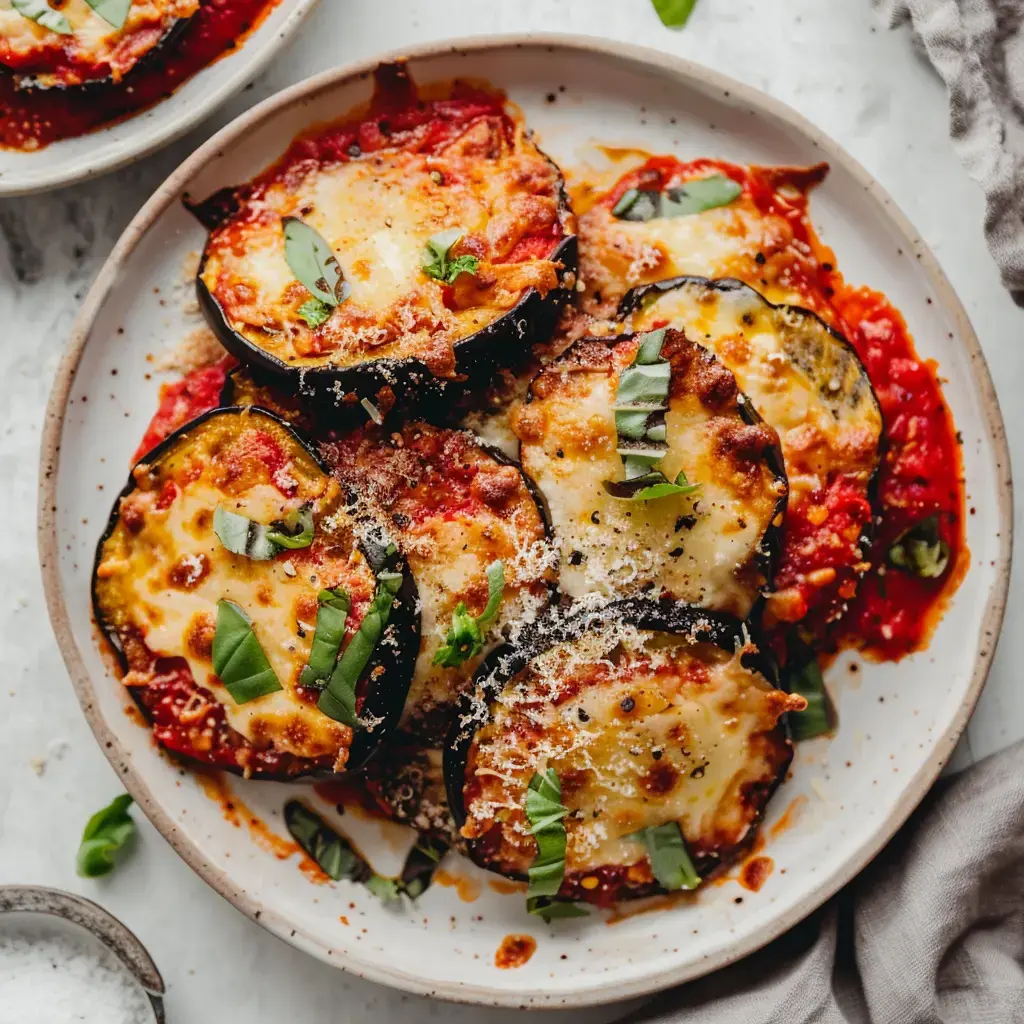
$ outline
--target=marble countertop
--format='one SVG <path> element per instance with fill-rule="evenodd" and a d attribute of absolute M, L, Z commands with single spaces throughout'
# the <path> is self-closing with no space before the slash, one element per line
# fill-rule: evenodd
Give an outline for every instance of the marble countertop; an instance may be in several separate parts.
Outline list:
<path fill-rule="evenodd" d="M 888 189 L 935 251 L 972 317 L 1000 392 L 1014 459 L 1024 444 L 1024 408 L 1011 389 L 1024 370 L 1023 315 L 1003 290 L 982 239 L 983 198 L 963 172 L 948 143 L 943 86 L 914 51 L 907 32 L 888 33 L 873 17 L 868 0 L 824 4 L 819 0 L 702 0 L 684 32 L 662 29 L 647 0 L 447 0 L 390 0 L 372 5 L 325 0 L 272 68 L 217 115 L 177 144 L 117 174 L 60 192 L 0 202 L 0 398 L 0 478 L 7 480 L 7 523 L 0 542 L 0 647 L 6 680 L 0 690 L 0 737 L 6 768 L 0 775 L 0 882 L 40 883 L 71 889 L 97 900 L 120 916 L 147 944 L 169 985 L 168 1020 L 202 1024 L 219 1020 L 372 1021 L 497 1022 L 511 1013 L 449 1006 L 391 991 L 346 975 L 288 947 L 243 917 L 196 878 L 146 821 L 134 856 L 110 879 L 91 883 L 74 877 L 74 854 L 85 818 L 120 790 L 116 779 L 83 720 L 47 622 L 35 550 L 35 510 L 39 432 L 52 375 L 78 304 L 124 226 L 163 177 L 208 135 L 253 103 L 312 73 L 411 43 L 458 34 L 554 31 L 598 34 L 662 48 L 722 70 L 791 104 L 845 145 Z M 1024 636 L 1011 628 L 1002 639 L 992 675 L 955 760 L 962 765 L 1024 737 L 1024 700 L 1011 667 L 1024 655 Z M 622 1007 L 546 1016 L 550 1022 L 614 1020 Z M 1007 622 L 1012 624 L 1022 599 L 1020 573 L 1013 576 Z"/>

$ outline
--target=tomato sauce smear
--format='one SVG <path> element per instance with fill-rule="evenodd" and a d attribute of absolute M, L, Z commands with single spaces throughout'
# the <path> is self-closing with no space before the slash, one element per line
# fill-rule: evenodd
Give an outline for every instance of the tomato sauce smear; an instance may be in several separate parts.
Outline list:
<path fill-rule="evenodd" d="M 170 96 L 181 85 L 205 67 L 238 48 L 250 32 L 277 6 L 279 0 L 203 0 L 195 15 L 172 37 L 145 57 L 117 83 L 106 81 L 70 88 L 34 89 L 18 88 L 15 74 L 0 66 L 0 148 L 34 151 L 54 142 L 78 136 L 132 116 Z"/>

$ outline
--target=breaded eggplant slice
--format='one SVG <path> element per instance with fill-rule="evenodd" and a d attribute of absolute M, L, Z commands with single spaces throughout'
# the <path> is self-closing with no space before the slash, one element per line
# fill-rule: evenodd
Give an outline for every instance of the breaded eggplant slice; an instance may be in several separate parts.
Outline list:
<path fill-rule="evenodd" d="M 262 409 L 213 409 L 172 435 L 135 467 L 98 547 L 93 580 L 93 603 L 98 622 L 120 656 L 126 685 L 151 723 L 159 744 L 188 758 L 262 779 L 337 773 L 361 766 L 399 719 L 419 644 L 416 585 L 406 563 L 377 524 L 360 523 L 347 512 L 347 497 L 307 443 L 286 424 Z M 343 629 L 349 648 L 373 606 L 388 573 L 396 588 L 385 627 L 354 682 L 355 725 L 321 711 L 322 683 L 301 681 L 318 629 L 321 600 L 326 591 L 345 592 L 349 606 Z M 220 643 L 226 659 L 219 676 L 213 668 Z"/>
<path fill-rule="evenodd" d="M 627 599 L 594 613 L 549 622 L 525 649 L 499 648 L 482 666 L 445 746 L 445 770 L 449 803 L 473 859 L 483 867 L 513 878 L 524 878 L 539 851 L 525 814 L 526 791 L 534 774 L 554 770 L 560 782 L 566 840 L 564 877 L 559 896 L 602 903 L 649 895 L 660 890 L 644 846 L 635 832 L 677 824 L 694 866 L 703 879 L 747 848 L 770 796 L 784 776 L 793 752 L 779 718 L 806 705 L 802 697 L 787 695 L 772 686 L 773 667 L 736 618 L 672 603 Z"/>
<path fill-rule="evenodd" d="M 768 601 L 769 615 L 782 622 L 802 621 L 812 611 L 823 624 L 840 617 L 864 570 L 875 502 L 874 480 L 880 462 L 883 433 L 882 413 L 866 371 L 851 344 L 814 314 L 798 307 L 770 305 L 757 291 L 738 281 L 677 278 L 630 292 L 620 309 L 624 329 L 634 331 L 670 324 L 711 351 L 731 372 L 760 415 L 779 435 L 789 483 L 790 494 L 773 596 Z"/>
<path fill-rule="evenodd" d="M 746 617 L 771 579 L 773 554 L 786 500 L 786 482 L 775 432 L 762 422 L 726 367 L 680 331 L 669 330 L 661 346 L 661 361 L 669 372 L 663 431 L 668 446 L 657 468 L 671 482 L 682 472 L 693 492 L 669 494 L 649 500 L 612 493 L 623 481 L 622 437 L 617 431 L 616 402 L 624 374 L 637 357 L 644 336 L 580 340 L 533 380 L 526 403 L 512 416 L 524 467 L 546 502 L 560 556 L 560 590 L 575 601 L 595 592 L 606 598 L 643 594 L 664 596 Z"/>
<path fill-rule="evenodd" d="M 392 433 L 378 430 L 354 431 L 319 446 L 322 456 L 345 487 L 355 496 L 360 514 L 372 515 L 383 524 L 407 560 L 418 587 L 421 624 L 421 642 L 402 720 L 403 730 L 438 742 L 446 733 L 453 707 L 468 687 L 487 650 L 509 630 L 525 628 L 546 606 L 553 581 L 554 553 L 548 539 L 546 522 L 532 487 L 515 462 L 466 431 L 439 428 L 411 421 Z M 434 663 L 452 628 L 454 614 L 461 604 L 474 619 L 485 611 L 490 595 L 488 567 L 500 560 L 503 582 L 497 613 L 482 631 L 483 648 L 456 664 Z"/>
<path fill-rule="evenodd" d="M 299 139 L 278 164 L 249 184 L 219 194 L 192 208 L 211 230 L 196 279 L 200 304 L 226 347 L 241 360 L 308 394 L 329 395 L 343 406 L 384 395 L 399 395 L 467 375 L 478 377 L 517 359 L 532 343 L 545 340 L 576 282 L 575 225 L 559 170 L 535 144 L 522 122 L 507 112 L 503 95 L 455 87 L 443 98 L 420 100 L 399 65 L 378 72 L 378 94 L 370 113 Z M 301 281 L 301 261 L 313 261 L 313 270 Z"/>

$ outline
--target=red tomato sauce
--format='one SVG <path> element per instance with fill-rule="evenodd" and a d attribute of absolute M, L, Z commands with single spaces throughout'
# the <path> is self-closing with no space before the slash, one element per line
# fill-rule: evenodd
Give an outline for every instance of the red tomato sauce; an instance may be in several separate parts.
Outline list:
<path fill-rule="evenodd" d="M 167 97 L 196 73 L 242 44 L 245 38 L 277 4 L 279 0 L 205 0 L 195 14 L 175 37 L 146 56 L 116 84 L 105 82 L 64 89 L 18 89 L 14 74 L 0 67 L 0 147 L 32 151 L 59 140 L 79 136 L 142 111 Z"/>

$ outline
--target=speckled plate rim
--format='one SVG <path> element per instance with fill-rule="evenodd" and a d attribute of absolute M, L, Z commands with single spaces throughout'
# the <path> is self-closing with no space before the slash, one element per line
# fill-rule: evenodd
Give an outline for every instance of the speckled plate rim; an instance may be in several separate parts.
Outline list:
<path fill-rule="evenodd" d="M 165 118 L 160 115 L 167 100 L 161 100 L 129 117 L 68 141 L 95 139 L 100 154 L 93 158 L 92 152 L 71 157 L 48 169 L 33 161 L 30 180 L 25 172 L 10 175 L 0 174 L 0 198 L 34 194 L 84 182 L 114 171 L 175 141 L 212 113 L 258 75 L 291 39 L 320 0 L 282 0 L 295 6 L 273 33 L 273 37 L 258 43 L 256 39 L 263 27 L 259 25 L 249 34 L 234 60 L 234 65 L 215 83 L 208 73 L 220 64 L 220 60 L 211 62 L 182 84 L 179 89 L 205 74 L 210 85 L 195 102 L 187 104 L 177 115 Z M 104 142 L 105 133 L 111 128 L 134 124 L 136 130 L 110 146 Z M 59 140 L 37 152 L 47 154 L 61 144 Z"/>
<path fill-rule="evenodd" d="M 289 943 L 361 977 L 419 994 L 472 1004 L 521 1008 L 588 1007 L 650 994 L 706 974 L 754 952 L 805 918 L 862 870 L 888 842 L 920 802 L 948 760 L 975 707 L 993 660 L 996 644 L 981 645 L 963 704 L 934 744 L 929 757 L 908 782 L 892 812 L 812 894 L 720 953 L 654 976 L 587 984 L 572 995 L 536 991 L 508 992 L 466 982 L 434 984 L 398 969 L 340 956 L 267 908 L 204 858 L 159 805 L 98 711 L 93 684 L 73 635 L 58 566 L 56 490 L 63 424 L 70 392 L 93 322 L 114 284 L 120 267 L 155 220 L 178 198 L 185 183 L 206 163 L 255 125 L 288 106 L 369 73 L 383 60 L 432 58 L 450 53 L 501 51 L 527 46 L 561 48 L 620 59 L 701 83 L 806 136 L 834 165 L 841 166 L 871 195 L 922 266 L 938 302 L 954 322 L 971 363 L 973 387 L 980 398 L 996 464 L 1000 537 L 998 564 L 982 622 L 982 633 L 998 637 L 1006 605 L 1011 567 L 1013 507 L 1009 451 L 999 404 L 983 352 L 966 312 L 936 258 L 882 186 L 836 142 L 785 104 L 708 67 L 652 49 L 593 37 L 558 34 L 521 34 L 473 37 L 436 42 L 376 56 L 353 65 L 322 73 L 272 96 L 225 127 L 173 172 L 127 227 L 95 281 L 76 320 L 51 390 L 42 434 L 38 518 L 38 541 L 45 595 L 53 629 L 80 702 L 96 738 L 131 795 L 180 856 L 201 877 L 243 913 Z"/>

